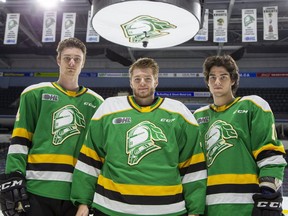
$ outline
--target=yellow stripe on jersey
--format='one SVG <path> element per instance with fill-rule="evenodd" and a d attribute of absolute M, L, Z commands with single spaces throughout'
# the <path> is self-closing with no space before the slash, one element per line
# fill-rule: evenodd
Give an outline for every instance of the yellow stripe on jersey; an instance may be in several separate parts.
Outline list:
<path fill-rule="evenodd" d="M 128 99 L 132 107 L 140 112 L 144 113 L 145 112 L 151 112 L 159 107 L 163 101 L 163 98 L 158 98 L 158 101 L 154 104 L 150 106 L 145 106 L 147 107 L 143 106 L 143 107 L 138 105 L 135 101 L 133 96 L 128 96 Z"/>
<path fill-rule="evenodd" d="M 285 150 L 283 145 L 279 146 L 276 146 L 272 144 L 267 144 L 269 145 L 266 145 L 259 149 L 255 151 L 253 151 L 254 158 L 256 159 L 261 152 L 264 151 L 271 150 L 280 152 L 285 154 Z"/>
<path fill-rule="evenodd" d="M 80 91 L 75 92 L 77 91 L 70 91 L 63 88 L 56 82 L 53 82 L 52 85 L 60 91 L 67 95 L 72 97 L 76 97 L 83 94 L 87 91 L 87 88 L 83 87 L 78 90 Z"/>
<path fill-rule="evenodd" d="M 90 148 L 89 148 L 85 145 L 83 145 L 80 151 L 80 152 L 93 159 L 97 161 L 99 161 L 103 163 L 104 163 L 104 158 L 99 157 L 99 155 L 95 152 L 97 151 L 95 151 Z"/>
<path fill-rule="evenodd" d="M 181 184 L 177 185 L 169 186 L 153 186 L 149 185 L 149 186 L 145 185 L 141 185 L 121 184 L 113 182 L 111 179 L 106 178 L 102 175 L 101 174 L 98 178 L 98 184 L 104 187 L 105 189 L 121 193 L 122 195 L 149 196 L 167 196 L 182 193 L 183 189 Z"/>
<path fill-rule="evenodd" d="M 70 165 L 75 166 L 77 159 L 73 157 L 68 155 L 54 154 L 30 154 L 32 155 L 28 155 L 28 163 L 48 163 L 62 164 L 66 164 Z"/>
<path fill-rule="evenodd" d="M 204 154 L 202 153 L 194 155 L 193 154 L 192 159 L 190 158 L 187 160 L 181 163 L 179 163 L 179 168 L 182 168 L 190 166 L 192 164 L 196 164 L 202 162 L 204 162 L 205 161 Z"/>
<path fill-rule="evenodd" d="M 22 128 L 16 128 L 13 130 L 12 137 L 22 137 L 28 139 L 29 141 L 33 141 L 32 140 L 33 133 L 32 133 L 28 131 L 26 130 L 28 129 Z"/>
<path fill-rule="evenodd" d="M 207 184 L 208 186 L 226 184 L 259 184 L 257 175 L 251 174 L 219 174 L 221 175 L 208 176 Z"/>

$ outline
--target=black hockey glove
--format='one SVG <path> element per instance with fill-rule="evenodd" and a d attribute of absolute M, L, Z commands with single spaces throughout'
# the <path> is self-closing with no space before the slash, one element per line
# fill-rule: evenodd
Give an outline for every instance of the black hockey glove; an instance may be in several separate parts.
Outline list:
<path fill-rule="evenodd" d="M 276 193 L 264 194 L 255 194 L 253 195 L 254 205 L 252 216 L 281 216 L 282 214 L 282 200 L 283 200 L 282 196 L 280 192 L 274 192 Z"/>
<path fill-rule="evenodd" d="M 26 190 L 26 184 L 24 176 L 20 173 L 18 172 L 14 172 L 10 174 L 1 174 L 0 177 L 0 208 L 4 216 L 23 216 L 28 208 L 30 208 L 30 205 L 28 200 L 28 196 Z"/>

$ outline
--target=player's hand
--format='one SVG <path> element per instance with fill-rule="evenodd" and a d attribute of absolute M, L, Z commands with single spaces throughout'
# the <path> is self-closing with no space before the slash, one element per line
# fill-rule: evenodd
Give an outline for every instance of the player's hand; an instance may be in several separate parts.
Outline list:
<path fill-rule="evenodd" d="M 282 196 L 280 192 L 274 192 L 276 193 L 264 194 L 255 194 L 253 195 L 254 205 L 252 216 L 281 216 L 282 214 L 282 200 L 283 200 Z"/>
<path fill-rule="evenodd" d="M 76 216 L 88 216 L 89 214 L 89 209 L 87 205 L 82 204 L 78 206 L 78 210 L 76 214 Z"/>
<path fill-rule="evenodd" d="M 26 189 L 26 181 L 24 177 L 21 173 L 17 172 L 14 172 L 10 174 L 1 174 L 0 177 L 0 208 L 4 215 L 7 216 L 20 216 L 30 208 L 30 206 Z"/>

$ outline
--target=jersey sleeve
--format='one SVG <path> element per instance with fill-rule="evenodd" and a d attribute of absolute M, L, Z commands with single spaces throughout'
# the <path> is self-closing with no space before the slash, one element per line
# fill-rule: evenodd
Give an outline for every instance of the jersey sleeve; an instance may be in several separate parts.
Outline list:
<path fill-rule="evenodd" d="M 24 92 L 20 95 L 20 103 L 16 117 L 10 146 L 9 147 L 8 153 L 6 161 L 6 168 L 5 172 L 10 173 L 15 171 L 19 171 L 25 175 L 26 171 L 27 158 L 29 149 L 31 146 L 33 136 L 37 122 L 38 116 L 38 102 L 37 95 L 32 91 Z"/>
<path fill-rule="evenodd" d="M 284 171 L 286 164 L 286 162 L 283 156 L 285 154 L 285 150 L 283 145 L 281 141 L 277 137 L 275 126 L 275 121 L 274 116 L 270 108 L 268 103 L 260 97 L 255 97 L 257 98 L 253 98 L 251 121 L 251 139 L 252 149 L 253 155 L 256 161 L 260 171 L 259 177 L 268 176 L 274 177 L 278 179 L 283 180 Z"/>
<path fill-rule="evenodd" d="M 89 127 L 84 143 L 82 146 L 74 171 L 72 181 L 71 200 L 75 205 L 84 204 L 91 206 L 96 188 L 96 184 L 104 161 L 104 152 L 101 147 L 103 139 L 101 131 L 103 131 L 101 121 L 101 119 L 92 118 Z M 99 110 L 101 113 L 101 105 L 95 114 L 96 115 Z"/>
<path fill-rule="evenodd" d="M 190 111 L 184 107 L 186 113 L 182 129 L 182 133 L 179 140 L 180 148 L 179 157 L 180 155 L 180 162 L 179 166 L 180 172 L 182 179 L 183 189 L 183 193 L 185 198 L 186 208 L 189 214 L 204 214 L 205 203 L 206 189 L 207 173 L 205 159 L 203 151 L 201 147 L 200 140 L 199 127 L 194 117 Z"/>

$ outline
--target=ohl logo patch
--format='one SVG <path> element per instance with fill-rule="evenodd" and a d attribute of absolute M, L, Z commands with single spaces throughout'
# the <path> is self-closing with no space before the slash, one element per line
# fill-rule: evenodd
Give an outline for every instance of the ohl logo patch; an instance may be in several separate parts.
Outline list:
<path fill-rule="evenodd" d="M 167 139 L 165 135 L 161 129 L 152 123 L 148 121 L 143 121 L 127 131 L 126 140 L 126 152 L 128 155 L 128 164 L 131 165 L 135 165 L 139 163 L 145 156 L 157 150 L 161 149 L 161 147 L 156 145 L 154 141 L 163 141 L 167 142 Z"/>

